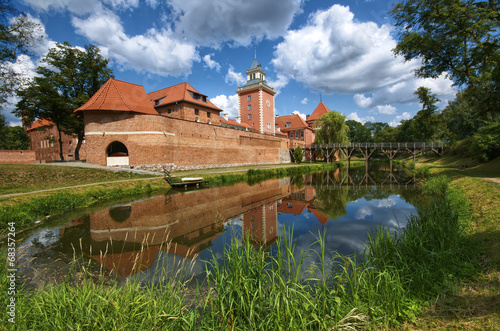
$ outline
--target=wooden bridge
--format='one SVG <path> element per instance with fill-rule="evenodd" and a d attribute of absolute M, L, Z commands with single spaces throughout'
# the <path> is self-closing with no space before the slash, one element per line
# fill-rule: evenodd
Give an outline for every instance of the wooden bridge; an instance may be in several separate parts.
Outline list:
<path fill-rule="evenodd" d="M 393 143 L 346 143 L 330 144 L 326 145 L 322 144 L 314 144 L 304 148 L 304 153 L 306 157 L 308 151 L 310 158 L 319 151 L 322 151 L 328 163 L 333 155 L 340 153 L 349 162 L 354 152 L 355 151 L 360 151 L 367 162 L 372 157 L 374 152 L 378 150 L 384 154 L 392 161 L 398 152 L 403 153 L 411 153 L 413 157 L 413 161 L 415 161 L 416 155 L 424 151 L 432 151 L 441 157 L 444 147 L 444 143 L 407 142 L 397 142 Z"/>

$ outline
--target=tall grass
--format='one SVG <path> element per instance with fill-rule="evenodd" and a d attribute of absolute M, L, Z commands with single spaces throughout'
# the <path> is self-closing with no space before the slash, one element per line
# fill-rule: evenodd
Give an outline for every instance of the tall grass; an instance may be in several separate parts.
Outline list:
<path fill-rule="evenodd" d="M 292 232 L 285 230 L 277 242 L 274 255 L 265 247 L 253 247 L 247 237 L 240 242 L 235 238 L 225 250 L 223 261 L 214 256 L 206 264 L 207 287 L 201 299 L 191 301 L 186 298 L 187 289 L 182 282 L 170 280 L 163 286 L 142 287 L 134 282 L 123 287 L 85 282 L 80 286 L 61 285 L 22 295 L 19 300 L 20 329 L 69 329 L 92 330 L 110 329 L 237 330 L 345 330 L 369 327 L 392 328 L 415 317 L 439 291 L 457 278 L 469 275 L 476 269 L 470 258 L 474 252 L 465 239 L 469 212 L 467 208 L 456 211 L 461 198 L 460 194 L 450 189 L 444 176 L 428 180 L 424 193 L 432 194 L 432 202 L 422 202 L 417 215 L 410 217 L 406 228 L 395 234 L 381 228 L 370 237 L 368 246 L 360 256 L 327 255 L 325 234 L 320 232 L 315 243 L 320 249 L 297 252 Z M 307 267 L 304 261 L 312 256 L 316 262 Z"/>

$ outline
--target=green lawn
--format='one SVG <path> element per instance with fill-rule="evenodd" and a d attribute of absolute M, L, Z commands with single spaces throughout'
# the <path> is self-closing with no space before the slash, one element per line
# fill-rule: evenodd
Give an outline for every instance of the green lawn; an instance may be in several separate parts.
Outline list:
<path fill-rule="evenodd" d="M 117 172 L 106 170 L 88 168 L 42 165 L 0 165 L 0 194 L 4 194 L 33 191 L 61 187 L 70 187 L 76 185 L 131 179 L 153 177 L 156 175 L 130 173 L 128 172 Z"/>

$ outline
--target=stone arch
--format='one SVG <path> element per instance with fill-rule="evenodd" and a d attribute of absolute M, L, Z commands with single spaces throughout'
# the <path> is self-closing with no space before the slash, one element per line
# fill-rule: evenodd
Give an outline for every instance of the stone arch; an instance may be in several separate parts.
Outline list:
<path fill-rule="evenodd" d="M 110 143 L 106 149 L 107 163 L 108 166 L 118 166 L 129 165 L 129 153 L 128 149 L 122 142 L 118 141 L 114 141 Z"/>

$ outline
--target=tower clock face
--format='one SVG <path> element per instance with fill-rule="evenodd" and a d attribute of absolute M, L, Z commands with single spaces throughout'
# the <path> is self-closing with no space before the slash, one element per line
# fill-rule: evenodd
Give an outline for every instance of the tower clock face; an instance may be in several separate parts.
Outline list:
<path fill-rule="evenodd" d="M 266 103 L 269 108 L 270 106 L 270 101 L 268 100 L 267 99 Z"/>

